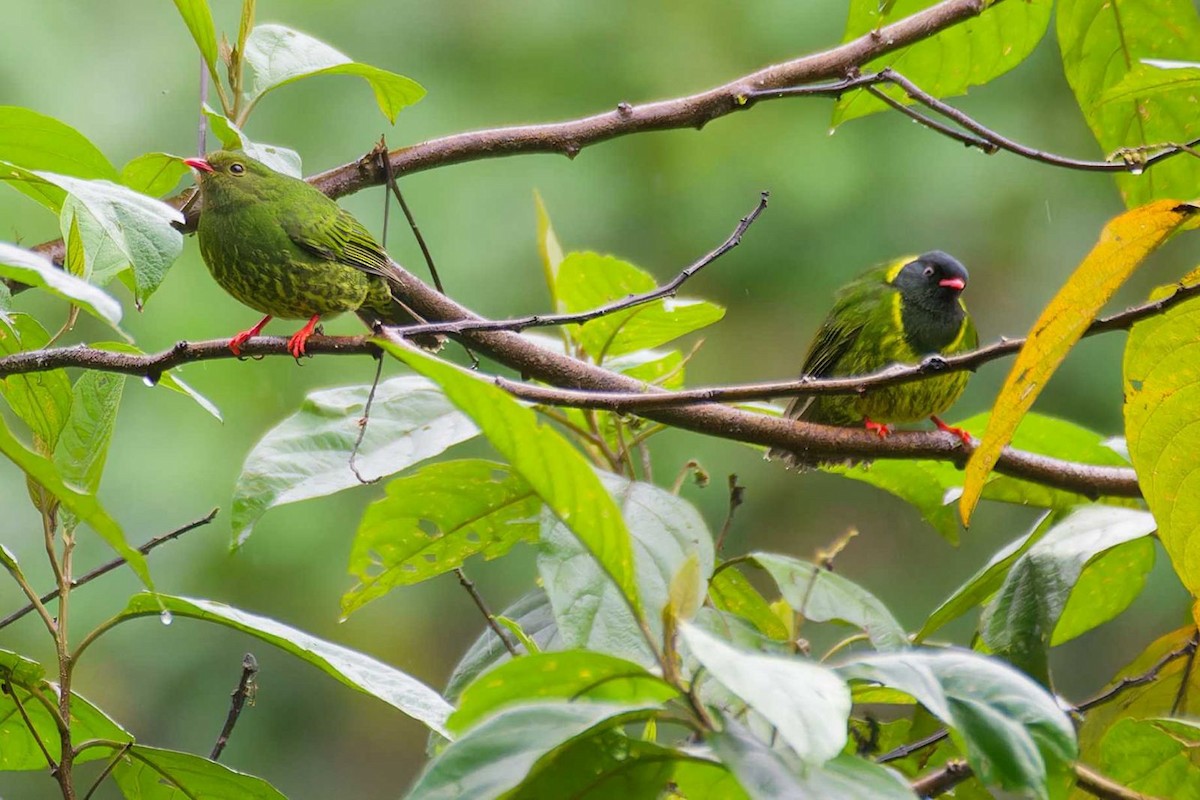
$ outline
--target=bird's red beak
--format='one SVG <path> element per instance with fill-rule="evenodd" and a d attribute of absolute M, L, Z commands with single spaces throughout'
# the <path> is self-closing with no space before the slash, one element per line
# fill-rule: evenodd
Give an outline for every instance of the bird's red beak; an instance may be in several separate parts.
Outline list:
<path fill-rule="evenodd" d="M 959 278 L 950 278 L 939 281 L 939 286 L 944 287 L 951 288 L 957 291 L 962 291 L 965 287 L 965 283 L 963 279 Z"/>
<path fill-rule="evenodd" d="M 213 172 L 214 168 L 207 160 L 200 158 L 189 158 L 182 161 L 190 168 L 203 172 Z"/>

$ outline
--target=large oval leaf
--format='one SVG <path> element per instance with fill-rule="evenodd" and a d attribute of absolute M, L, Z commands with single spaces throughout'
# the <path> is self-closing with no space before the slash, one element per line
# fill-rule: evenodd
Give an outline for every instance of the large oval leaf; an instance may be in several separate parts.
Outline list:
<path fill-rule="evenodd" d="M 349 465 L 370 386 L 352 386 L 316 391 L 308 396 L 298 411 L 267 433 L 250 452 L 238 479 L 233 501 L 232 524 L 238 547 L 248 538 L 257 520 L 269 508 L 338 492 L 362 484 Z M 360 474 L 372 477 L 392 474 L 433 456 L 479 432 L 465 415 L 456 409 L 439 388 L 424 378 L 404 376 L 382 381 L 377 388 L 371 415 L 356 462 Z"/>
<path fill-rule="evenodd" d="M 215 761 L 193 754 L 138 745 L 123 749 L 111 774 L 126 798 L 145 800 L 225 800 L 232 797 L 241 800 L 286 800 L 285 796 L 262 779 L 230 768 Z"/>
<path fill-rule="evenodd" d="M 1200 459 L 1200 428 L 1196 424 L 1200 398 L 1200 302 L 1193 300 L 1174 307 L 1165 314 L 1136 323 L 1127 342 L 1124 360 L 1124 411 L 1127 443 L 1142 492 L 1159 525 L 1159 536 L 1181 580 L 1193 595 L 1200 595 Z M 1164 296 L 1170 290 L 1160 290 L 1155 296 Z"/>

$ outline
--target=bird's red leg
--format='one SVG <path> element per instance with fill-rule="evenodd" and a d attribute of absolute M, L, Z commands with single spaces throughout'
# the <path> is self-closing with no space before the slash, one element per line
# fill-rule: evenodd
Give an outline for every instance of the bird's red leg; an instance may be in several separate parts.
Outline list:
<path fill-rule="evenodd" d="M 882 439 L 887 437 L 891 432 L 891 426 L 887 424 L 875 422 L 869 419 L 864 417 L 864 425 L 867 430 L 875 433 Z"/>
<path fill-rule="evenodd" d="M 947 424 L 937 416 L 931 416 L 930 419 L 940 431 L 950 433 L 958 437 L 964 444 L 968 446 L 972 444 L 972 439 L 970 434 L 961 428 L 951 426 Z"/>
<path fill-rule="evenodd" d="M 289 340 L 288 347 L 289 351 L 294 357 L 298 359 L 305 354 L 307 340 L 312 336 L 317 325 L 320 319 L 320 315 L 313 315 L 302 329 L 293 335 Z"/>
<path fill-rule="evenodd" d="M 230 350 L 237 356 L 241 357 L 241 347 L 250 339 L 258 335 L 265 326 L 272 319 L 272 315 L 266 315 L 256 324 L 251 328 L 245 331 L 240 332 L 232 338 L 229 344 Z"/>

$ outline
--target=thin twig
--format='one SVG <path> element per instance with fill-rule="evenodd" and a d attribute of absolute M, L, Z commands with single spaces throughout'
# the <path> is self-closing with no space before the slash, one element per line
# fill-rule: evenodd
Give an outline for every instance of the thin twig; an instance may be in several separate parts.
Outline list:
<path fill-rule="evenodd" d="M 126 742 L 120 749 L 119 748 L 95 780 L 92 785 L 84 796 L 82 800 L 90 800 L 99 787 L 129 750 L 133 746 L 133 742 Z"/>
<path fill-rule="evenodd" d="M 456 568 L 454 571 L 463 587 L 468 593 L 484 617 L 489 627 L 498 638 L 511 656 L 515 657 L 519 655 L 517 644 L 510 640 L 508 631 L 499 624 L 473 582 L 467 578 L 462 568 Z"/>
<path fill-rule="evenodd" d="M 374 376 L 364 408 L 362 416 L 357 422 L 359 430 L 349 458 L 349 466 L 356 478 L 361 484 L 368 485 L 378 482 L 383 477 L 382 475 L 369 479 L 364 478 L 357 467 L 356 460 L 369 423 L 371 408 L 374 400 L 381 375 L 383 363 L 382 353 L 377 351 L 376 356 L 376 367 Z"/>
<path fill-rule="evenodd" d="M 905 758 L 919 751 L 936 744 L 947 738 L 949 734 L 948 729 L 941 729 L 914 742 L 902 745 L 895 748 L 887 753 L 883 754 L 875 760 L 879 763 L 884 763 Z"/>
<path fill-rule="evenodd" d="M 934 797 L 949 790 L 959 783 L 963 782 L 973 775 L 973 771 L 965 760 L 954 759 L 932 772 L 913 780 L 910 785 L 914 793 L 920 797 Z"/>
<path fill-rule="evenodd" d="M 170 532 L 153 538 L 137 548 L 144 556 L 159 546 L 173 540 L 190 531 L 211 523 L 220 509 L 214 507 L 207 515 Z M 77 588 L 127 563 L 123 557 L 118 557 L 72 581 L 71 588 Z M 31 603 L 0 620 L 0 630 L 34 610 L 35 604 Z M 44 605 L 60 595 L 56 589 L 40 597 L 38 601 Z"/>
<path fill-rule="evenodd" d="M 1161 797 L 1146 794 L 1126 787 L 1104 776 L 1089 766 L 1077 762 L 1074 766 L 1076 787 L 1102 800 L 1165 800 Z"/>
<path fill-rule="evenodd" d="M 5 677 L 3 684 L 3 689 L 12 699 L 31 736 L 43 754 L 52 773 L 58 769 L 58 765 L 50 754 L 16 692 L 10 678 Z"/>
<path fill-rule="evenodd" d="M 238 685 L 231 695 L 231 704 L 226 720 L 210 754 L 209 759 L 213 761 L 218 760 L 229 739 L 247 700 L 253 704 L 253 696 L 256 688 L 255 679 L 258 669 L 258 664 L 253 654 L 247 652 L 243 659 L 241 676 Z"/>
<path fill-rule="evenodd" d="M 1132 677 L 1123 677 L 1101 692 L 1075 706 L 1073 712 L 1081 714 L 1110 701 L 1129 689 L 1149 683 L 1157 679 L 1162 669 L 1172 662 L 1184 656 L 1193 657 L 1196 652 L 1198 643 L 1197 634 L 1193 634 L 1190 640 L 1183 645 L 1165 654 L 1143 673 Z M 1182 683 L 1187 684 L 1187 672 L 1186 668 Z M 1178 710 L 1173 707 L 1172 716 Z"/>
<path fill-rule="evenodd" d="M 200 65 L 199 104 L 198 143 L 197 156 L 203 158 L 207 153 L 207 143 L 208 121 L 207 115 L 204 111 L 204 105 L 208 102 L 209 86 L 209 72 L 205 60 L 201 56 Z"/>
<path fill-rule="evenodd" d="M 1186 655 L 1186 659 L 1183 670 L 1180 686 L 1177 692 L 1171 708 L 1170 716 L 1178 716 L 1180 709 L 1184 706 L 1186 699 L 1190 681 L 1190 675 L 1195 663 L 1197 648 L 1197 637 L 1200 637 L 1199 631 L 1190 642 L 1191 646 L 1190 650 Z"/>
<path fill-rule="evenodd" d="M 694 474 L 697 485 L 703 488 L 707 486 L 709 481 L 709 476 L 700 463 L 700 462 L 694 459 L 689 459 L 681 468 L 672 484 L 671 490 L 672 494 L 678 495 L 681 490 L 684 483 L 689 475 Z"/>
<path fill-rule="evenodd" d="M 728 510 L 715 544 L 715 552 L 719 557 L 722 553 L 725 539 L 731 527 L 736 510 L 744 501 L 745 487 L 738 483 L 738 475 L 730 474 L 727 481 L 729 492 Z"/>

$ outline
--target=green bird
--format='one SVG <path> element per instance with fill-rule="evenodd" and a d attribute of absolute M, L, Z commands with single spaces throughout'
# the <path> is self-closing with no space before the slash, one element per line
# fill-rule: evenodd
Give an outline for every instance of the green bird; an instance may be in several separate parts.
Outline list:
<path fill-rule="evenodd" d="M 219 151 L 202 158 L 183 159 L 196 173 L 203 206 L 197 229 L 201 254 L 216 282 L 236 299 L 265 315 L 257 324 L 233 337 L 229 347 L 238 356 L 244 343 L 259 334 L 271 318 L 306 319 L 306 324 L 290 338 L 288 348 L 295 358 L 305 355 L 306 345 L 322 317 L 349 311 L 355 312 L 369 325 L 411 323 L 415 318 L 390 292 L 388 278 L 396 276 L 397 265 L 358 220 L 306 181 L 279 173 L 240 152 Z"/>
<path fill-rule="evenodd" d="M 819 378 L 868 374 L 895 363 L 914 364 L 931 355 L 949 356 L 978 347 L 977 331 L 960 296 L 968 281 L 967 269 L 947 253 L 932 251 L 920 256 L 908 256 L 871 269 L 840 290 L 833 307 L 816 334 L 804 362 L 803 375 Z M 959 398 L 968 380 L 967 373 L 959 370 L 919 381 L 869 390 L 863 395 L 830 395 L 794 398 L 785 411 L 788 418 L 839 426 L 861 425 L 885 438 L 891 431 L 891 423 L 916 421 L 928 417 L 940 430 L 949 431 L 969 443 L 967 432 L 948 426 L 938 417 Z M 812 466 L 802 455 L 773 449 L 767 457 L 782 457 L 795 467 Z"/>

